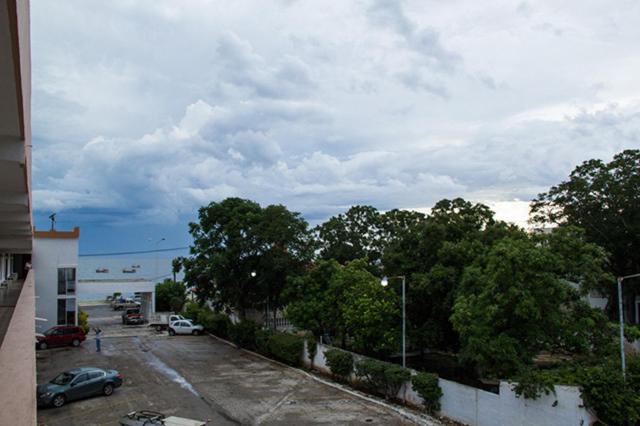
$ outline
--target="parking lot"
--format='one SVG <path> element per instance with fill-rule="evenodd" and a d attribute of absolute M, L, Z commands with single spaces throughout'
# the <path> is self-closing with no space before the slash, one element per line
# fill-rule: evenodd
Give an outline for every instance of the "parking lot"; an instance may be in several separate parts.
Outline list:
<path fill-rule="evenodd" d="M 393 411 L 316 381 L 301 373 L 237 349 L 209 336 L 169 336 L 145 330 L 140 336 L 118 336 L 114 331 L 122 326 L 108 324 L 113 336 L 102 339 L 103 352 L 96 353 L 93 338 L 88 339 L 78 348 L 61 348 L 39 351 L 37 355 L 37 369 L 38 383 L 50 380 L 59 372 L 73 367 L 90 366 L 116 369 L 124 375 L 124 385 L 109 397 L 98 397 L 72 402 L 58 409 L 47 408 L 38 410 L 38 424 L 55 426 L 94 425 L 114 425 L 122 415 L 135 410 L 151 410 L 201 420 L 209 420 L 211 425 L 247 424 L 413 424 Z"/>

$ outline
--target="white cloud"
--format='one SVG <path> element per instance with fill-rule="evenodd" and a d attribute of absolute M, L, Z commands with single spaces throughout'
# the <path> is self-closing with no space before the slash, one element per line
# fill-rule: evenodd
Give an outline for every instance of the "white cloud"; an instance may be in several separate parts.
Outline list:
<path fill-rule="evenodd" d="M 62 3 L 32 2 L 34 167 L 35 209 L 77 210 L 115 212 L 118 221 L 176 222 L 190 216 L 199 204 L 233 195 L 286 204 L 316 221 L 359 202 L 382 208 L 428 206 L 441 198 L 462 196 L 522 214 L 522 203 L 561 180 L 579 163 L 593 157 L 607 159 L 622 148 L 640 148 L 640 62 L 636 56 L 639 33 L 640 6 L 633 3 L 614 5 L 575 0 L 560 8 L 553 2 L 520 3 L 385 1 L 315 3 L 311 1 L 261 3 L 259 14 L 252 2 L 193 1 L 177 7 L 174 1 L 70 1 Z"/>

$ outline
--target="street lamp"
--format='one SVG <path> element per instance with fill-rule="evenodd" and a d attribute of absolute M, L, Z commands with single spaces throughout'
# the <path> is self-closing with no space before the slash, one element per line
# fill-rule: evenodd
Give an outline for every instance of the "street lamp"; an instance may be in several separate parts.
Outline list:
<path fill-rule="evenodd" d="M 406 300 L 405 296 L 406 292 L 406 278 L 403 274 L 403 276 L 383 277 L 380 284 L 384 287 L 388 286 L 388 281 L 391 277 L 391 279 L 402 279 L 402 366 L 406 368 Z"/>
<path fill-rule="evenodd" d="M 621 364 L 623 379 L 625 379 L 626 373 L 625 357 L 624 348 L 624 326 L 622 296 L 622 284 L 623 280 L 631 278 L 640 277 L 640 273 L 631 275 L 623 276 L 617 278 L 618 305 L 619 313 L 620 346 Z"/>

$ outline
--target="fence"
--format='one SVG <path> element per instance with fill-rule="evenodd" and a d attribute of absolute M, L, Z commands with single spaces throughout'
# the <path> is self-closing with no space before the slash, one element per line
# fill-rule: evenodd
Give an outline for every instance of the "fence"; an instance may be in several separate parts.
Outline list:
<path fill-rule="evenodd" d="M 578 387 L 573 386 L 555 386 L 556 395 L 546 395 L 534 400 L 518 398 L 509 382 L 500 382 L 499 395 L 444 379 L 438 379 L 443 392 L 440 414 L 460 422 L 474 426 L 524 425 L 528 426 L 567 425 L 590 425 L 597 419 L 584 407 Z M 324 354 L 331 346 L 319 343 L 312 363 L 305 351 L 304 364 L 324 373 L 330 373 Z M 410 382 L 406 382 L 398 393 L 397 398 L 417 407 L 422 404 L 422 398 L 413 390 Z M 355 360 L 365 359 L 363 355 L 353 354 Z"/>

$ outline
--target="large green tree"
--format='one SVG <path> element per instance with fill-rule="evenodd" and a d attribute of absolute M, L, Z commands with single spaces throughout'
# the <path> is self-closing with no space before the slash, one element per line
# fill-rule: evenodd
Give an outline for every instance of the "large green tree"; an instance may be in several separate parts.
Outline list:
<path fill-rule="evenodd" d="M 574 169 L 567 180 L 551 188 L 548 192 L 540 194 L 532 203 L 531 212 L 531 221 L 543 227 L 552 224 L 564 226 L 573 225 L 584 229 L 586 238 L 604 248 L 609 253 L 610 271 L 619 277 L 640 272 L 640 150 L 625 150 L 614 156 L 613 160 L 609 162 L 594 159 L 586 161 Z M 609 301 L 615 301 L 615 284 L 611 282 L 599 287 L 602 293 L 609 296 Z M 628 286 L 626 292 L 632 292 L 632 288 Z M 616 304 L 610 303 L 612 309 Z"/>
<path fill-rule="evenodd" d="M 169 311 L 180 312 L 186 300 L 186 286 L 181 282 L 177 282 L 169 279 L 165 279 L 164 282 L 156 284 L 156 310 L 161 311 Z"/>
<path fill-rule="evenodd" d="M 307 224 L 298 213 L 289 212 L 285 207 L 277 205 L 264 208 L 252 201 L 238 198 L 228 198 L 220 202 L 213 202 L 199 209 L 199 223 L 190 223 L 190 230 L 193 240 L 189 256 L 180 260 L 185 272 L 185 281 L 196 289 L 196 293 L 201 300 L 207 299 L 213 301 L 220 308 L 224 307 L 236 309 L 243 318 L 248 308 L 263 309 L 268 302 L 272 301 L 274 309 L 281 305 L 280 294 L 288 275 L 300 272 L 312 256 L 313 248 Z"/>
<path fill-rule="evenodd" d="M 604 252 L 595 245 L 585 242 L 577 231 L 545 235 L 515 235 L 500 240 L 465 269 L 455 302 L 451 319 L 455 330 L 459 333 L 461 345 L 460 355 L 462 360 L 477 367 L 481 375 L 505 378 L 522 371 L 533 363 L 534 357 L 542 350 L 555 350 L 588 352 L 598 347 L 593 342 L 603 343 L 599 331 L 608 332 L 605 316 L 598 310 L 589 308 L 580 298 L 583 293 L 580 283 L 588 286 L 590 282 L 599 280 L 607 274 L 602 268 L 605 262 Z"/>

